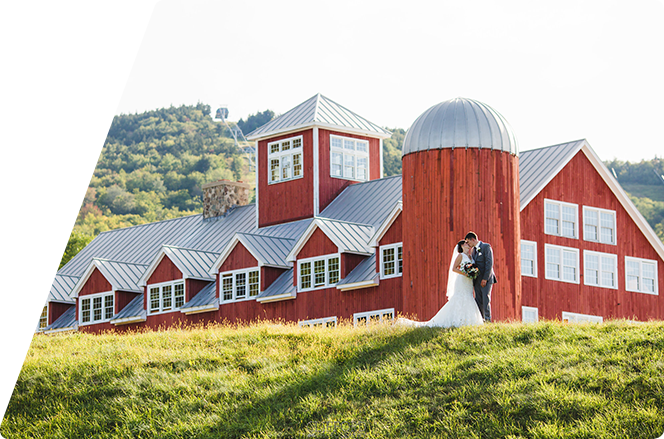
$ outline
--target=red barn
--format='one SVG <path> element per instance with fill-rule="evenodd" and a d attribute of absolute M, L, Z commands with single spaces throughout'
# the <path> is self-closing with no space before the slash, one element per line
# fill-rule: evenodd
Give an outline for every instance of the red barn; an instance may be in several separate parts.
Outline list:
<path fill-rule="evenodd" d="M 498 280 L 491 299 L 496 319 L 533 321 L 541 318 L 574 321 L 600 321 L 604 318 L 662 319 L 664 311 L 658 288 L 663 279 L 658 268 L 664 260 L 664 246 L 585 140 L 519 153 L 515 138 L 504 117 L 482 102 L 458 98 L 430 108 L 412 125 L 404 143 L 403 176 L 382 178 L 382 142 L 390 133 L 333 101 L 318 94 L 248 135 L 257 149 L 256 204 L 248 204 L 247 184 L 223 181 L 204 184 L 204 214 L 103 232 L 57 273 L 39 329 L 47 333 L 66 330 L 102 331 L 219 321 L 286 320 L 305 326 L 336 325 L 341 318 L 360 324 L 392 319 L 401 312 L 427 320 L 444 304 L 447 264 L 454 243 L 472 229 L 494 246 Z"/>

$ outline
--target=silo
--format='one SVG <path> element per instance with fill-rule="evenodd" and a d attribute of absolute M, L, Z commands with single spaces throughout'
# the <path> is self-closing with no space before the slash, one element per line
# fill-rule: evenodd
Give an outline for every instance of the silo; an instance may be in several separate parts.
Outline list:
<path fill-rule="evenodd" d="M 491 302 L 492 320 L 521 320 L 520 227 L 518 148 L 515 136 L 505 118 L 486 104 L 466 98 L 456 98 L 433 106 L 420 115 L 407 132 L 403 147 L 402 164 L 403 192 L 403 312 L 424 320 L 431 318 L 446 302 L 445 292 L 451 255 L 454 245 L 470 231 L 474 231 L 482 241 L 492 245 L 494 256 L 494 268 L 498 282 L 493 286 Z"/>

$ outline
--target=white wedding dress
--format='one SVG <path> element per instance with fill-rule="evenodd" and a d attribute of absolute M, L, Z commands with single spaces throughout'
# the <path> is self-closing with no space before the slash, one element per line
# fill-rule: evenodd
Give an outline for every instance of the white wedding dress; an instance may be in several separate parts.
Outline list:
<path fill-rule="evenodd" d="M 473 280 L 466 276 L 452 271 L 451 267 L 449 273 L 448 288 L 447 295 L 449 299 L 447 303 L 441 308 L 431 320 L 423 322 L 419 322 L 403 318 L 399 318 L 396 323 L 404 325 L 417 327 L 421 326 L 434 327 L 445 327 L 443 328 L 477 325 L 482 325 L 484 322 L 481 313 L 473 296 Z M 461 265 L 472 262 L 470 258 L 465 254 L 461 252 L 462 258 Z M 453 256 L 453 262 L 459 254 L 459 253 Z"/>

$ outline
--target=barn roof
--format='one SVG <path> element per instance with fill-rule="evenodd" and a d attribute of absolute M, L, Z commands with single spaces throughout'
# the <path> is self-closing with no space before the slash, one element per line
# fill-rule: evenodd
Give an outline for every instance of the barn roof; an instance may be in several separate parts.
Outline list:
<path fill-rule="evenodd" d="M 144 304 L 143 294 L 139 294 L 119 312 L 113 316 L 110 322 L 115 325 L 132 323 L 146 320 L 146 312 L 143 308 Z"/>
<path fill-rule="evenodd" d="M 293 284 L 294 274 L 294 270 L 291 268 L 278 277 L 267 289 L 260 293 L 256 300 L 263 303 L 266 302 L 291 299 L 295 298 L 297 294 L 296 288 Z"/>
<path fill-rule="evenodd" d="M 216 296 L 216 281 L 210 283 L 204 287 L 188 302 L 184 306 L 180 308 L 180 311 L 186 314 L 191 314 L 215 310 L 219 308 L 219 300 Z"/>
<path fill-rule="evenodd" d="M 163 245 L 159 253 L 155 256 L 150 264 L 142 274 L 138 282 L 138 286 L 145 286 L 164 256 L 168 257 L 180 271 L 184 278 L 190 278 L 204 280 L 214 280 L 214 277 L 209 275 L 210 268 L 219 255 L 218 253 L 173 246 L 167 245 Z"/>
<path fill-rule="evenodd" d="M 365 288 L 379 285 L 378 278 L 378 274 L 376 270 L 376 254 L 374 254 L 362 260 L 345 278 L 338 282 L 337 288 L 343 291 L 360 288 Z"/>
<path fill-rule="evenodd" d="M 298 254 L 317 228 L 321 229 L 326 236 L 337 246 L 340 253 L 351 253 L 369 255 L 373 253 L 373 249 L 369 245 L 369 241 L 375 230 L 373 226 L 366 224 L 353 223 L 316 217 L 307 229 L 297 241 L 287 256 L 286 260 L 292 262 L 296 260 Z"/>
<path fill-rule="evenodd" d="M 280 116 L 253 131 L 246 136 L 248 140 L 256 140 L 274 135 L 316 126 L 341 130 L 374 137 L 387 138 L 391 136 L 390 132 L 369 121 L 319 93 Z"/>
<path fill-rule="evenodd" d="M 80 277 L 72 291 L 71 296 L 76 297 L 89 278 L 93 271 L 97 269 L 111 285 L 113 291 L 143 292 L 138 283 L 139 279 L 147 267 L 145 264 L 138 264 L 108 260 L 99 258 L 93 258 L 84 274 Z"/>
<path fill-rule="evenodd" d="M 76 329 L 78 326 L 78 321 L 76 315 L 76 306 L 71 306 L 57 319 L 53 323 L 49 325 L 44 329 L 43 333 L 57 332 Z"/>
<path fill-rule="evenodd" d="M 79 277 L 46 272 L 47 271 L 28 270 L 25 276 L 7 304 L 7 308 L 12 309 L 30 281 L 32 280 L 46 298 L 47 302 L 73 303 L 75 302 L 69 295 Z"/>
<path fill-rule="evenodd" d="M 240 233 L 236 233 L 211 266 L 209 270 L 209 274 L 216 274 L 238 243 L 242 244 L 258 262 L 259 266 L 267 265 L 268 266 L 284 268 L 290 268 L 290 264 L 285 259 L 295 243 L 295 239 L 283 238 L 254 234 Z"/>

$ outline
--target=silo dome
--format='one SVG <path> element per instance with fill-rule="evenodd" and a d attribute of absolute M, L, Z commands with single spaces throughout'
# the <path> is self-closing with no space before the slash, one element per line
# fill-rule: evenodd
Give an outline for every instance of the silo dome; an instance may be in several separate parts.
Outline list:
<path fill-rule="evenodd" d="M 432 106 L 418 117 L 408 131 L 404 140 L 402 157 L 415 152 L 435 149 L 454 148 L 474 148 L 498 150 L 518 156 L 518 147 L 516 138 L 509 124 L 503 116 L 491 107 L 481 102 L 465 98 L 455 98 Z"/>

